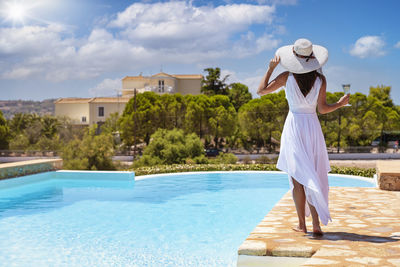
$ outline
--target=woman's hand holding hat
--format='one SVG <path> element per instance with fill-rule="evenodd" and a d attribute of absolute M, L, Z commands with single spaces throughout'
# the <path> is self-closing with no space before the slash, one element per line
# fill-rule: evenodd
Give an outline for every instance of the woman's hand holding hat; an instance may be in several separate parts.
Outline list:
<path fill-rule="evenodd" d="M 276 54 L 274 58 L 270 60 L 269 64 L 269 68 L 272 70 L 274 70 L 279 63 L 280 61 L 280 57 L 277 55 Z"/>

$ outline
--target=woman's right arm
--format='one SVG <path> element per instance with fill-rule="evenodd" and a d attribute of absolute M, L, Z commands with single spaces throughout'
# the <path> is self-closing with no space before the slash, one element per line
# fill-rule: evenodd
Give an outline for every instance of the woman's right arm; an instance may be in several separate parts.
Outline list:
<path fill-rule="evenodd" d="M 277 76 L 274 80 L 270 81 L 269 80 L 275 68 L 279 63 L 281 59 L 277 56 L 274 57 L 274 58 L 270 60 L 269 66 L 267 71 L 263 77 L 260 83 L 259 87 L 257 91 L 257 94 L 261 96 L 266 94 L 271 93 L 285 85 L 288 77 L 288 73 L 287 71 L 282 73 Z"/>
<path fill-rule="evenodd" d="M 324 114 L 332 112 L 341 107 L 347 104 L 348 104 L 350 95 L 348 94 L 345 95 L 340 98 L 339 101 L 333 104 L 328 104 L 326 101 L 326 80 L 324 76 L 322 74 L 321 79 L 322 77 L 322 83 L 319 94 L 318 101 L 318 109 L 319 113 Z"/>

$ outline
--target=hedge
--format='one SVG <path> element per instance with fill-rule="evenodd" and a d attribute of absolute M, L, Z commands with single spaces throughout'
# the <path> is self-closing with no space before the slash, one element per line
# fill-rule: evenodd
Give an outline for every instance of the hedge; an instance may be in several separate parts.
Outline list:
<path fill-rule="evenodd" d="M 171 165 L 159 165 L 147 167 L 142 167 L 130 169 L 135 172 L 135 176 L 166 173 L 185 172 L 208 171 L 251 171 L 249 170 L 258 171 L 279 171 L 274 164 L 175 164 Z M 360 176 L 367 177 L 372 177 L 377 171 L 373 168 L 367 169 L 363 168 L 351 167 L 342 167 L 332 166 L 330 174 L 343 174 Z"/>

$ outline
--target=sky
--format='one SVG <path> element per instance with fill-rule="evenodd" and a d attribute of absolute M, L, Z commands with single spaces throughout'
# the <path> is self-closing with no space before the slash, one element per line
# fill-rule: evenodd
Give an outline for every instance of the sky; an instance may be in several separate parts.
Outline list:
<path fill-rule="evenodd" d="M 394 0 L 247 0 L 205 1 L 201 0 L 183 1 L 64 0 L 0 0 L 0 99 L 42 100 L 52 98 L 73 97 L 115 96 L 122 86 L 121 79 L 126 76 L 152 75 L 162 71 L 171 74 L 205 74 L 204 68 L 220 67 L 223 76 L 229 75 L 228 82 L 240 82 L 246 84 L 255 98 L 257 88 L 270 60 L 280 46 L 293 44 L 298 38 L 307 38 L 313 43 L 326 47 L 329 52 L 329 59 L 323 70 L 328 82 L 327 90 L 333 92 L 342 90 L 342 84 L 351 84 L 351 92 L 368 94 L 370 86 L 386 85 L 392 87 L 391 95 L 396 105 L 400 105 L 400 42 L 399 19 L 400 1 Z M 275 76 L 284 70 L 280 66 L 275 71 Z"/>

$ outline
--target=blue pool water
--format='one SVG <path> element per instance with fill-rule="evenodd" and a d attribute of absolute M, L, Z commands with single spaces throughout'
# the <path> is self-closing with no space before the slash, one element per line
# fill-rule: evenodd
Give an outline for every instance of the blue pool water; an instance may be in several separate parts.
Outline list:
<path fill-rule="evenodd" d="M 63 178 L 39 180 L 33 183 L 22 183 L 12 186 L 4 186 L 4 181 L 0 181 L 0 266 L 236 266 L 237 249 L 252 230 L 289 188 L 287 175 L 275 173 L 247 172 L 227 172 L 225 173 L 213 173 L 170 175 L 134 181 L 125 180 L 87 179 L 82 174 L 73 173 Z M 330 186 L 348 186 L 369 187 L 373 186 L 372 182 L 337 177 L 330 175 Z M 22 178 L 26 181 L 37 176 Z"/>

